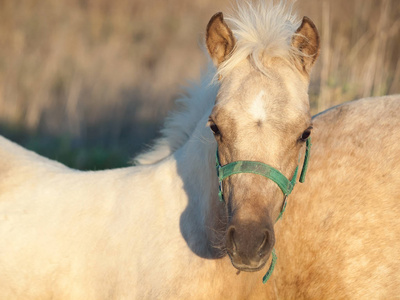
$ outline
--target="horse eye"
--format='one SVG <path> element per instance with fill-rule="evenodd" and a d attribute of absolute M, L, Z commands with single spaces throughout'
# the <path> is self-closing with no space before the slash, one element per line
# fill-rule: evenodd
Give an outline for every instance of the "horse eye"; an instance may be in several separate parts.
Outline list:
<path fill-rule="evenodd" d="M 216 124 L 212 124 L 209 126 L 214 135 L 216 135 L 220 134 L 220 132 Z"/>
<path fill-rule="evenodd" d="M 302 133 L 300 140 L 302 141 L 305 141 L 310 137 L 311 131 L 312 130 L 308 129 L 306 130 Z"/>

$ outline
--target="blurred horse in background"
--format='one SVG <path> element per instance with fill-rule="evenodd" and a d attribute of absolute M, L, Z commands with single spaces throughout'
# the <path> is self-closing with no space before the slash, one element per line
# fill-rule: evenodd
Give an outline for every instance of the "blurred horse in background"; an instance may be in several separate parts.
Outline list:
<path fill-rule="evenodd" d="M 206 45 L 217 70 L 181 100 L 185 108 L 167 120 L 163 134 L 152 150 L 136 158 L 138 166 L 105 171 L 81 172 L 40 156 L 0 137 L 0 299 L 196 299 L 389 298 L 400 296 L 400 221 L 400 134 L 399 127 L 400 95 L 361 100 L 341 105 L 311 118 L 307 91 L 310 71 L 319 53 L 319 37 L 313 22 L 305 16 L 301 21 L 293 14 L 290 5 L 261 2 L 238 4 L 236 15 L 225 20 L 222 13 L 214 14 L 207 27 Z M 273 179 L 253 173 L 236 173 L 224 179 L 218 178 L 216 170 L 216 153 L 222 167 L 238 161 L 248 161 L 269 166 L 285 177 L 296 180 L 298 166 L 302 162 L 312 130 L 313 145 L 306 182 L 295 186 L 289 196 L 287 208 L 281 220 L 276 223 L 288 196 Z M 274 247 L 279 257 L 275 270 L 266 285 L 262 285 L 262 277 L 271 262 Z M 219 201 L 219 192 L 223 194 L 223 201 Z"/>

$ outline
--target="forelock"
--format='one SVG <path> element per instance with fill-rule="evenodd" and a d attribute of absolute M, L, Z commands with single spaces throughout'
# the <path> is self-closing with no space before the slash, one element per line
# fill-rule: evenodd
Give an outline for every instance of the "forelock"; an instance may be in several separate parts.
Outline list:
<path fill-rule="evenodd" d="M 296 55 L 299 55 L 299 50 L 293 47 L 291 42 L 293 36 L 300 25 L 301 21 L 293 12 L 293 1 L 282 1 L 276 4 L 271 0 L 259 0 L 253 2 L 241 1 L 237 1 L 236 6 L 233 13 L 225 18 L 229 24 L 236 39 L 235 47 L 228 59 L 221 63 L 217 71 L 217 75 L 223 77 L 227 75 L 242 61 L 248 58 L 255 67 L 266 75 L 268 75 L 265 65 L 269 59 L 276 58 L 280 58 L 292 64 Z"/>

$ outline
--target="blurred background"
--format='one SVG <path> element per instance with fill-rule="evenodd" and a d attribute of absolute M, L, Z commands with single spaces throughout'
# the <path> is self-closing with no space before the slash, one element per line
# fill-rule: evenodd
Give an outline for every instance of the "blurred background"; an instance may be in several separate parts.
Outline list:
<path fill-rule="evenodd" d="M 165 117 L 189 81 L 196 81 L 205 69 L 207 60 L 203 44 L 205 28 L 210 17 L 217 11 L 228 12 L 231 6 L 229 0 L 0 0 L 0 134 L 36 152 L 75 168 L 95 170 L 123 166 L 139 151 L 143 151 L 157 135 Z M 321 55 L 312 74 L 310 93 L 313 114 L 339 103 L 361 97 L 400 93 L 400 0 L 297 0 L 296 5 L 300 16 L 307 15 L 316 23 L 321 35 Z"/>

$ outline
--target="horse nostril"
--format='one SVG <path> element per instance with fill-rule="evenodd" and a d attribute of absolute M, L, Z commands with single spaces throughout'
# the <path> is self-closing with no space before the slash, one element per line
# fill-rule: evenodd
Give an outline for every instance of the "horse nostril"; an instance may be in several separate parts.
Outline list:
<path fill-rule="evenodd" d="M 265 256 L 268 251 L 270 247 L 269 239 L 269 234 L 268 230 L 265 230 L 264 235 L 264 237 L 261 243 L 259 248 L 258 255 L 261 257 Z"/>
<path fill-rule="evenodd" d="M 236 252 L 237 248 L 234 237 L 235 233 L 235 228 L 234 226 L 230 226 L 228 230 L 227 238 L 228 242 L 228 248 L 231 248 L 231 250 L 234 254 Z"/>

